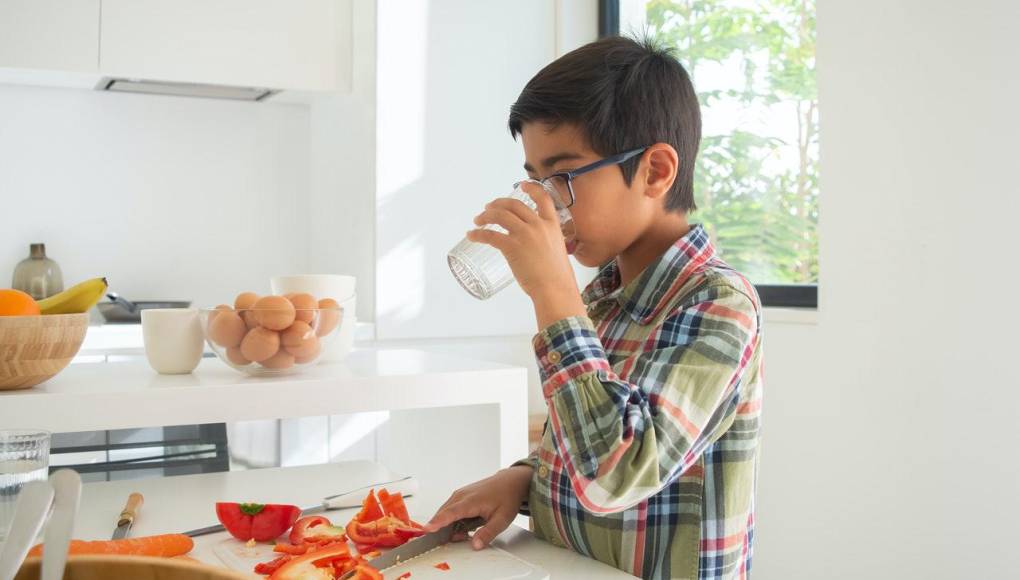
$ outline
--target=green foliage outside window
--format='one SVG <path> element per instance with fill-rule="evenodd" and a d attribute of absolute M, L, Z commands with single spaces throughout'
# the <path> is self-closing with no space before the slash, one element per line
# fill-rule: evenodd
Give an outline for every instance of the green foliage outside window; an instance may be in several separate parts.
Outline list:
<path fill-rule="evenodd" d="M 707 122 L 695 176 L 695 194 L 699 208 L 692 220 L 704 223 L 726 261 L 759 284 L 787 284 L 818 283 L 818 109 L 815 73 L 815 0 L 649 0 L 645 6 L 648 30 L 656 38 L 676 48 L 675 53 L 693 78 L 707 121 L 714 111 L 737 111 L 752 122 L 736 122 L 727 130 L 714 134 Z M 729 82 L 703 88 L 699 78 L 718 76 L 719 71 L 728 72 Z M 784 131 L 769 131 L 778 124 Z"/>

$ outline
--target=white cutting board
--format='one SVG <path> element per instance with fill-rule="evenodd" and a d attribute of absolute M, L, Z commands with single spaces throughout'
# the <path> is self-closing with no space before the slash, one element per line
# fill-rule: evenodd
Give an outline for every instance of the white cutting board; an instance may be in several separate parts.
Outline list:
<path fill-rule="evenodd" d="M 392 580 L 406 572 L 412 572 L 410 580 L 423 580 L 434 579 L 451 580 L 455 578 L 487 579 L 494 580 L 546 580 L 550 577 L 546 571 L 503 550 L 491 547 L 476 552 L 468 541 L 447 544 L 404 563 L 384 570 L 386 580 Z M 445 561 L 451 568 L 447 571 L 436 569 L 435 565 Z"/>
<path fill-rule="evenodd" d="M 473 550 L 468 541 L 448 544 L 397 566 L 384 570 L 385 580 L 394 580 L 404 572 L 412 572 L 411 580 L 426 580 L 430 579 L 451 580 L 459 578 L 467 578 L 483 580 L 549 580 L 548 572 L 503 550 L 492 547 L 478 551 Z M 250 547 L 235 539 L 229 538 L 216 543 L 212 548 L 214 554 L 229 568 L 254 575 L 253 569 L 256 564 L 270 561 L 281 554 L 272 552 L 272 544 L 260 544 Z M 450 570 L 442 571 L 433 567 L 442 561 L 450 565 Z"/>

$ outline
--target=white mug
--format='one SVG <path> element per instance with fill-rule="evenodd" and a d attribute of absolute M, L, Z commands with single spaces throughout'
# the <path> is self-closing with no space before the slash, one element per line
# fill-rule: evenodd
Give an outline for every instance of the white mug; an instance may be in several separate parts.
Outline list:
<path fill-rule="evenodd" d="M 146 309 L 141 311 L 141 318 L 146 356 L 151 367 L 160 374 L 186 374 L 192 372 L 198 365 L 203 355 L 204 338 L 197 309 Z"/>
<path fill-rule="evenodd" d="M 319 299 L 332 298 L 337 301 L 344 311 L 341 326 L 336 336 L 326 343 L 320 361 L 325 362 L 338 362 L 344 360 L 353 348 L 355 326 L 357 321 L 356 312 L 356 277 L 347 275 L 314 274 L 306 275 L 278 276 L 271 279 L 271 290 L 274 295 L 281 295 L 298 292 L 311 294 Z"/>

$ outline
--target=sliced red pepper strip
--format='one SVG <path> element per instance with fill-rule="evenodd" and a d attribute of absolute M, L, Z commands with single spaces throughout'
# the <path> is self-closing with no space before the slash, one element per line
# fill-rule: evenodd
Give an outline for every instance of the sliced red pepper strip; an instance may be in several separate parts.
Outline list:
<path fill-rule="evenodd" d="M 437 563 L 434 567 L 439 570 L 446 571 L 450 570 L 450 565 L 446 562 Z"/>
<path fill-rule="evenodd" d="M 358 514 L 355 519 L 361 522 L 369 522 L 377 520 L 385 515 L 375 495 L 374 490 L 370 490 L 363 503 L 361 511 Z"/>
<path fill-rule="evenodd" d="M 353 580 L 383 580 L 383 576 L 379 571 L 372 567 L 367 565 L 360 565 L 355 568 L 356 572 Z"/>
<path fill-rule="evenodd" d="M 280 556 L 269 562 L 258 563 L 254 568 L 254 573 L 265 575 L 270 575 L 291 559 L 291 556 L 286 554 Z"/>
<path fill-rule="evenodd" d="M 278 542 L 274 547 L 273 551 L 280 553 L 294 555 L 302 555 L 308 552 L 310 546 L 306 545 L 294 545 L 282 542 Z"/>
<path fill-rule="evenodd" d="M 389 494 L 385 489 L 380 491 L 378 495 L 380 503 L 385 514 L 389 516 L 395 517 L 405 522 L 409 522 L 409 515 L 401 493 Z"/>
<path fill-rule="evenodd" d="M 322 558 L 316 559 L 312 561 L 313 566 L 318 568 L 329 567 L 333 567 L 337 562 L 341 563 L 351 559 L 350 554 L 331 554 Z"/>

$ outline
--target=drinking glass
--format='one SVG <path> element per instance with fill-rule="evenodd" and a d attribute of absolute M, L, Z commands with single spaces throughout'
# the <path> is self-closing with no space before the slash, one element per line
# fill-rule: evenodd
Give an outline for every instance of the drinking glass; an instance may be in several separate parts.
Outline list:
<path fill-rule="evenodd" d="M 456 245 L 448 254 L 448 265 L 456 280 L 474 297 L 483 300 L 488 299 L 509 285 L 514 279 L 508 263 L 500 251 L 490 245 L 470 241 L 465 238 Z M 538 211 L 535 202 L 520 186 L 524 183 L 533 183 L 543 186 L 557 205 L 557 212 L 563 234 L 568 239 L 574 236 L 573 221 L 569 210 L 562 207 L 557 195 L 548 184 L 535 180 L 527 180 L 516 185 L 513 191 L 507 197 L 521 201 L 533 210 Z M 506 234 L 506 229 L 494 224 L 489 224 L 482 228 Z"/>
<path fill-rule="evenodd" d="M 22 486 L 28 482 L 47 479 L 50 444 L 50 432 L 38 430 L 0 430 L 0 540 L 7 536 L 14 514 L 15 505 Z"/>

